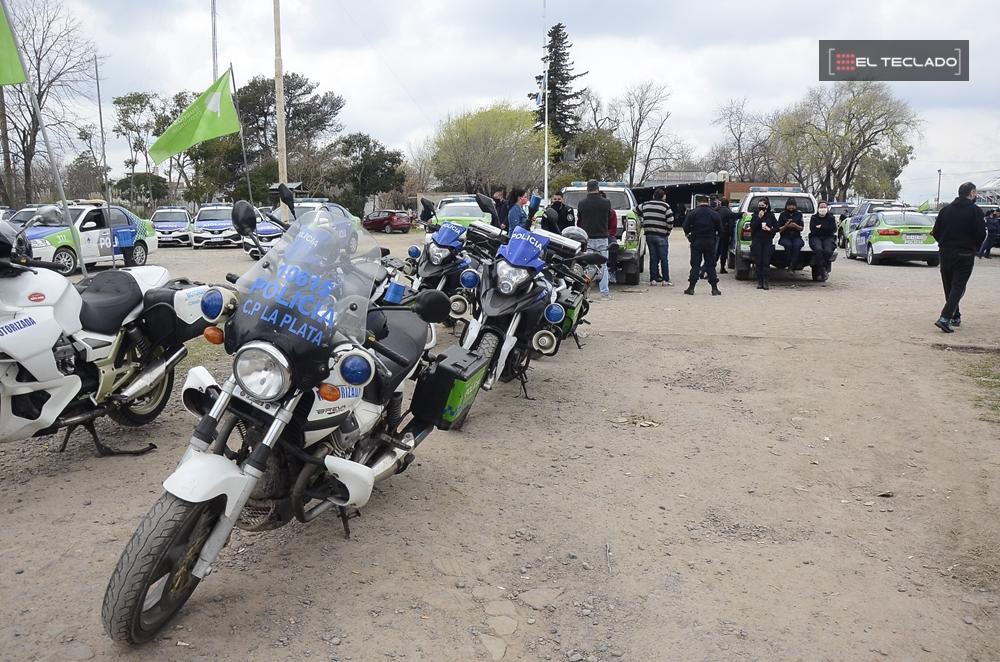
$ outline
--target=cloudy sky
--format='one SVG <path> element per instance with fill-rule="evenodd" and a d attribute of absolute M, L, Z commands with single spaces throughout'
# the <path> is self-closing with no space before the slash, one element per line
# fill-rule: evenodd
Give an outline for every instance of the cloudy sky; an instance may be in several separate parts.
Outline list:
<path fill-rule="evenodd" d="M 925 124 L 913 160 L 902 176 L 904 198 L 917 202 L 936 196 L 937 168 L 943 169 L 942 198 L 951 198 L 960 182 L 970 179 L 981 184 L 1000 175 L 1000 73 L 996 31 L 1000 5 L 986 2 L 905 0 L 822 3 L 718 0 L 710 3 L 547 0 L 547 23 L 564 22 L 574 44 L 572 53 L 578 72 L 589 72 L 581 82 L 611 100 L 629 84 L 652 78 L 672 89 L 670 129 L 704 151 L 721 136 L 710 120 L 716 108 L 730 98 L 746 97 L 754 110 L 770 110 L 790 105 L 817 80 L 818 39 L 970 39 L 970 82 L 893 84 L 894 90 L 918 111 Z M 524 104 L 539 71 L 543 29 L 541 0 L 476 1 L 471 0 L 281 0 L 284 70 L 299 72 L 347 98 L 342 118 L 347 130 L 369 132 L 388 144 L 402 149 L 430 134 L 444 117 L 502 99 Z M 202 91 L 212 80 L 210 0 L 177 0 L 149 3 L 132 0 L 65 0 L 67 10 L 80 19 L 106 59 L 102 71 L 105 111 L 110 111 L 110 97 L 138 89 L 169 94 L 181 89 Z M 238 85 L 257 74 L 274 75 L 273 4 L 267 0 L 217 0 L 220 69 L 233 63 Z M 109 144 L 109 164 L 119 173 L 123 168 L 124 144 Z"/>

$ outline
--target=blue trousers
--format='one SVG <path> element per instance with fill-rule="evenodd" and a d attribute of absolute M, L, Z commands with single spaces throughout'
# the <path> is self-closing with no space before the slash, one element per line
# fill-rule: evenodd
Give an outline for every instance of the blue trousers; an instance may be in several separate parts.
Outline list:
<path fill-rule="evenodd" d="M 661 235 L 646 234 L 646 242 L 649 252 L 649 274 L 650 282 L 670 282 L 668 254 L 669 248 L 668 238 Z"/>

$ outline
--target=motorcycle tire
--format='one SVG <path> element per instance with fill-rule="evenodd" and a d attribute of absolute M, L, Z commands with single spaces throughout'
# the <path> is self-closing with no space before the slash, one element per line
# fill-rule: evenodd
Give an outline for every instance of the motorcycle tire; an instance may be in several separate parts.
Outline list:
<path fill-rule="evenodd" d="M 136 427 L 145 425 L 156 419 L 161 413 L 170 400 L 174 383 L 174 373 L 172 369 L 159 384 L 146 396 L 141 397 L 128 405 L 113 409 L 108 414 L 109 418 L 123 426 Z"/>
<path fill-rule="evenodd" d="M 120 558 L 107 587 L 102 606 L 101 616 L 104 629 L 113 641 L 140 645 L 153 639 L 181 608 L 198 586 L 200 579 L 190 574 L 205 542 L 222 513 L 223 503 L 221 498 L 202 503 L 191 503 L 165 492 L 142 519 Z M 146 602 L 151 590 L 159 593 L 150 605 Z"/>
<path fill-rule="evenodd" d="M 518 375 L 526 371 L 531 360 L 531 349 L 527 350 L 515 346 L 510 353 L 499 377 L 499 381 L 503 383 L 508 383 L 516 379 Z"/>

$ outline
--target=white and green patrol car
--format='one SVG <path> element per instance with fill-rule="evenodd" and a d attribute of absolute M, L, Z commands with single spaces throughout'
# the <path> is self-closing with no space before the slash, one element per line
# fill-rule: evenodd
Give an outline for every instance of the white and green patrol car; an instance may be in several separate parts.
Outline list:
<path fill-rule="evenodd" d="M 646 243 L 636 200 L 630 188 L 623 182 L 599 182 L 600 190 L 605 193 L 618 217 L 617 246 L 617 264 L 616 281 L 631 285 L 637 285 L 640 281 L 640 275 L 644 270 L 646 250 Z M 564 202 L 575 210 L 587 194 L 585 182 L 574 182 L 562 190 Z"/>
<path fill-rule="evenodd" d="M 111 205 L 110 210 L 102 200 L 89 201 L 75 201 L 69 204 L 70 215 L 78 231 L 84 260 L 87 266 L 109 264 L 114 260 L 121 261 L 120 251 L 116 252 L 116 234 L 121 231 L 131 233 L 134 249 L 133 258 L 137 266 L 145 265 L 149 255 L 159 247 L 155 228 L 150 221 L 141 219 L 123 207 Z M 57 206 L 58 213 L 46 214 L 42 221 L 28 229 L 25 236 L 30 242 L 34 259 L 63 264 L 62 274 L 72 274 L 79 267 L 80 259 L 71 229 L 66 222 L 61 206 Z M 9 221 L 16 226 L 22 226 L 39 213 L 40 206 L 29 206 L 17 212 Z"/>

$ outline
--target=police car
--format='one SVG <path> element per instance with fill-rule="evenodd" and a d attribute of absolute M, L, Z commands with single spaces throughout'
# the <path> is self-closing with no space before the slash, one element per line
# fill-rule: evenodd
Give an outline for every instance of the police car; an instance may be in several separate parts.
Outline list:
<path fill-rule="evenodd" d="M 148 256 L 158 248 L 157 233 L 150 221 L 141 219 L 130 211 L 117 205 L 111 205 L 109 209 L 103 200 L 82 200 L 70 202 L 68 209 L 79 236 L 83 259 L 88 266 L 110 264 L 116 260 L 120 263 L 122 258 L 118 249 L 116 235 L 119 231 L 128 233 L 133 243 L 133 258 L 136 265 L 141 266 L 147 262 Z M 43 207 L 31 206 L 24 208 L 11 217 L 10 222 L 19 228 L 37 215 L 41 215 L 40 222 L 28 229 L 25 235 L 30 242 L 34 259 L 61 264 L 60 274 L 69 275 L 76 271 L 80 262 L 80 255 L 71 229 L 67 223 L 61 205 Z"/>
<path fill-rule="evenodd" d="M 732 244 L 729 249 L 728 266 L 735 270 L 736 280 L 747 280 L 751 278 L 751 270 L 760 267 L 753 262 L 751 255 L 751 222 L 758 203 L 765 199 L 769 201 L 771 210 L 776 219 L 784 209 L 788 198 L 795 199 L 797 209 L 802 215 L 804 226 L 801 234 L 804 244 L 799 257 L 798 266 L 811 265 L 813 258 L 808 238 L 809 232 L 809 219 L 816 211 L 816 198 L 800 187 L 762 186 L 752 186 L 740 205 L 739 218 Z M 785 268 L 787 264 L 784 247 L 777 243 L 776 238 L 768 267 Z M 811 266 L 813 280 L 818 281 L 823 277 L 820 269 Z M 836 250 L 830 260 L 836 260 L 837 255 Z"/>
<path fill-rule="evenodd" d="M 190 246 L 192 242 L 191 234 L 193 229 L 191 214 L 184 207 L 176 206 L 161 206 L 154 211 L 150 220 L 157 232 L 160 246 Z"/>
<path fill-rule="evenodd" d="M 242 239 L 232 224 L 232 215 L 233 205 L 229 204 L 212 203 L 204 205 L 200 208 L 193 222 L 191 233 L 191 242 L 194 249 L 205 247 L 219 247 L 226 248 L 242 246 Z"/>
<path fill-rule="evenodd" d="M 258 220 L 256 230 L 257 242 L 255 242 L 251 236 L 243 237 L 242 246 L 245 253 L 255 260 L 260 259 L 262 250 L 266 254 L 283 234 L 283 231 L 281 227 L 267 219 L 267 212 L 262 208 L 257 208 Z M 261 251 L 257 249 L 257 243 L 259 243 Z"/>
<path fill-rule="evenodd" d="M 646 246 L 641 220 L 638 213 L 638 205 L 632 192 L 624 182 L 599 182 L 600 190 L 605 193 L 618 217 L 617 244 L 617 272 L 623 279 L 618 281 L 630 285 L 638 285 L 640 280 L 640 273 L 644 271 Z M 587 194 L 585 182 L 576 181 L 563 189 L 564 203 L 575 210 Z"/>

